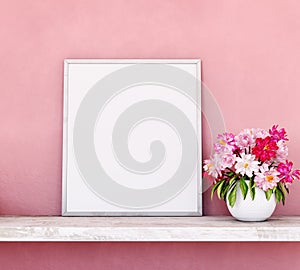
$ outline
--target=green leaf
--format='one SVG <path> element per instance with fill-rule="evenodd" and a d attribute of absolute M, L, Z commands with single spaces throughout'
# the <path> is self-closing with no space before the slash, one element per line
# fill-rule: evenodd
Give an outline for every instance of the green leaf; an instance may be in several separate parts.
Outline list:
<path fill-rule="evenodd" d="M 235 183 L 236 185 L 236 175 L 234 175 L 229 181 L 229 183 L 227 179 L 222 186 L 223 187 L 219 187 L 220 189 L 220 198 L 224 199 L 225 203 L 226 202 L 226 198 L 229 190 L 234 186 Z"/>
<path fill-rule="evenodd" d="M 286 187 L 281 183 L 279 184 L 282 184 L 278 187 L 280 187 L 281 195 L 281 199 L 283 206 L 285 203 L 285 196 L 289 195 L 288 194 L 288 191 Z"/>
<path fill-rule="evenodd" d="M 252 200 L 254 200 L 255 196 L 255 187 L 251 188 L 250 189 L 250 195 Z"/>
<path fill-rule="evenodd" d="M 224 184 L 226 180 L 224 178 L 219 186 L 218 185 L 217 191 L 217 195 L 219 199 L 223 198 L 221 196 L 222 189 Z"/>
<path fill-rule="evenodd" d="M 255 184 L 253 176 L 251 179 L 250 177 L 250 181 L 249 186 L 250 188 L 254 188 L 256 184 Z"/>
<path fill-rule="evenodd" d="M 278 187 L 277 185 L 276 191 L 278 188 L 278 190 L 281 194 L 281 199 L 283 206 L 285 203 L 285 198 L 288 194 L 288 190 L 285 186 L 284 184 L 279 182 Z"/>
<path fill-rule="evenodd" d="M 221 183 L 221 182 L 225 180 L 222 180 L 220 181 L 213 185 L 215 186 L 212 187 L 211 194 L 211 200 L 213 197 L 214 193 L 218 187 Z"/>
<path fill-rule="evenodd" d="M 276 202 L 279 203 L 280 203 L 280 202 L 282 199 L 283 194 L 280 189 L 276 188 L 275 190 L 275 194 Z"/>
<path fill-rule="evenodd" d="M 232 185 L 236 179 L 236 175 L 232 177 L 229 182 L 229 185 Z"/>
<path fill-rule="evenodd" d="M 235 185 L 230 192 L 228 196 L 229 205 L 232 207 L 233 207 L 236 201 L 237 187 L 237 185 Z"/>
<path fill-rule="evenodd" d="M 232 172 L 227 172 L 224 174 L 230 177 L 234 176 L 234 173 Z"/>
<path fill-rule="evenodd" d="M 215 183 L 212 188 L 210 194 L 210 198 L 212 199 L 216 190 L 220 184 L 222 182 L 220 181 L 216 183 Z"/>
<path fill-rule="evenodd" d="M 278 185 L 278 187 L 282 193 L 286 196 L 288 193 L 287 189 L 286 188 L 283 183 L 279 182 Z"/>
<path fill-rule="evenodd" d="M 248 192 L 248 186 L 243 177 L 240 179 L 240 188 L 244 199 L 244 201 L 246 197 Z"/>
<path fill-rule="evenodd" d="M 285 196 L 286 195 L 282 194 L 282 204 L 285 205 Z"/>
<path fill-rule="evenodd" d="M 249 186 L 251 199 L 254 200 L 255 196 L 255 183 L 253 178 L 251 178 L 250 181 Z"/>
<path fill-rule="evenodd" d="M 271 189 L 267 189 L 269 190 L 265 191 L 266 199 L 269 201 L 273 193 L 273 190 Z"/>
<path fill-rule="evenodd" d="M 230 187 L 230 185 L 227 181 L 223 186 L 221 193 L 221 198 L 225 200 L 226 202 L 226 196 L 228 191 Z"/>

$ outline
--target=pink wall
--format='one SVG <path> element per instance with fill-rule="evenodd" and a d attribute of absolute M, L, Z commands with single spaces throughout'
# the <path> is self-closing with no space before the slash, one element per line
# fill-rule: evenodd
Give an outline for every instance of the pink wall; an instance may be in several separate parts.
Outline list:
<path fill-rule="evenodd" d="M 63 58 L 201 58 L 203 62 L 203 80 L 214 94 L 222 109 L 228 130 L 235 132 L 245 127 L 268 127 L 275 122 L 287 128 L 290 138 L 290 156 L 300 168 L 300 158 L 297 154 L 300 149 L 299 101 L 300 97 L 300 32 L 300 2 L 296 0 L 275 1 L 201 0 L 148 0 L 55 0 L 1 0 L 0 15 L 0 94 L 0 154 L 0 213 L 22 215 L 60 215 L 61 203 L 61 170 Z M 83 244 L 1 244 L 0 245 L 1 269 L 42 269 L 64 269 L 69 266 L 78 269 L 104 264 L 108 266 L 111 260 L 112 269 L 149 269 L 181 269 L 185 268 L 196 269 L 202 262 L 208 270 L 224 264 L 226 269 L 236 265 L 246 267 L 249 258 L 254 258 L 256 266 L 277 268 L 295 266 L 293 255 L 300 251 L 300 244 L 187 244 L 180 243 L 166 244 L 159 243 L 153 244 Z M 278 207 L 277 214 L 300 214 L 300 184 L 296 183 L 285 207 Z M 204 200 L 205 214 L 228 214 L 223 202 L 211 201 L 206 193 Z M 281 254 L 280 264 L 271 258 Z M 262 255 L 264 248 L 268 248 L 267 257 Z M 218 260 L 211 259 L 217 252 Z"/>
<path fill-rule="evenodd" d="M 225 269 L 242 270 L 248 269 L 261 270 L 280 270 L 284 269 L 289 270 L 299 269 L 300 263 L 292 259 L 300 255 L 300 244 L 284 243 L 235 243 L 231 244 L 225 243 L 119 243 L 76 243 L 72 244 L 64 243 L 4 243 L 0 245 L 0 253 L 1 269 L 6 270 L 30 270 L 34 269 L 39 270 L 85 270 L 89 269 L 96 270 L 121 270 L 125 269 L 132 270 L 209 270 Z"/>

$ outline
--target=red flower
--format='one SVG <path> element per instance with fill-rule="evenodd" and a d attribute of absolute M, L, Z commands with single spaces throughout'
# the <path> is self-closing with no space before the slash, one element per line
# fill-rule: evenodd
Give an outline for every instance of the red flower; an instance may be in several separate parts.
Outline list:
<path fill-rule="evenodd" d="M 252 152 L 259 160 L 263 162 L 270 159 L 275 157 L 276 155 L 276 150 L 278 150 L 278 147 L 276 142 L 272 140 L 270 136 L 267 136 L 267 137 L 263 139 L 261 138 L 257 138 L 256 141 L 256 145 L 253 149 Z"/>

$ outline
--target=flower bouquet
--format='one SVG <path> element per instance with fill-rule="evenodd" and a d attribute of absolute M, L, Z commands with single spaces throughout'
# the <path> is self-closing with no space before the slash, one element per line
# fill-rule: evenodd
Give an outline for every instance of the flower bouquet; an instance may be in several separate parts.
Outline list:
<path fill-rule="evenodd" d="M 267 202 L 274 196 L 277 203 L 282 202 L 284 205 L 286 196 L 289 192 L 289 188 L 293 181 L 300 178 L 300 170 L 293 170 L 293 163 L 287 160 L 288 154 L 287 140 L 287 135 L 284 128 L 279 129 L 278 126 L 274 126 L 268 131 L 261 129 L 246 129 L 235 135 L 231 133 L 225 133 L 217 137 L 218 142 L 214 144 L 215 152 L 210 159 L 204 161 L 204 170 L 206 174 L 214 178 L 214 183 L 211 194 L 217 193 L 219 199 L 224 199 L 227 203 L 229 210 L 235 206 L 237 199 L 237 193 L 240 192 L 243 200 L 250 195 L 251 201 L 255 200 L 256 193 L 263 191 Z"/>

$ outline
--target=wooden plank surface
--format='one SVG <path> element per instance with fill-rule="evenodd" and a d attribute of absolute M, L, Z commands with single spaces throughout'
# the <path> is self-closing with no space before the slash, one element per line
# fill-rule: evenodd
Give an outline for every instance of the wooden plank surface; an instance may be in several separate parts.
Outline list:
<path fill-rule="evenodd" d="M 111 242 L 145 241 L 158 242 L 166 241 L 191 242 L 262 241 L 300 241 L 300 217 L 296 216 L 274 217 L 265 222 L 239 222 L 228 216 L 180 217 L 56 217 L 52 216 L 32 217 L 0 217 L 0 241 L 37 242 L 76 242 L 80 241 Z"/>

